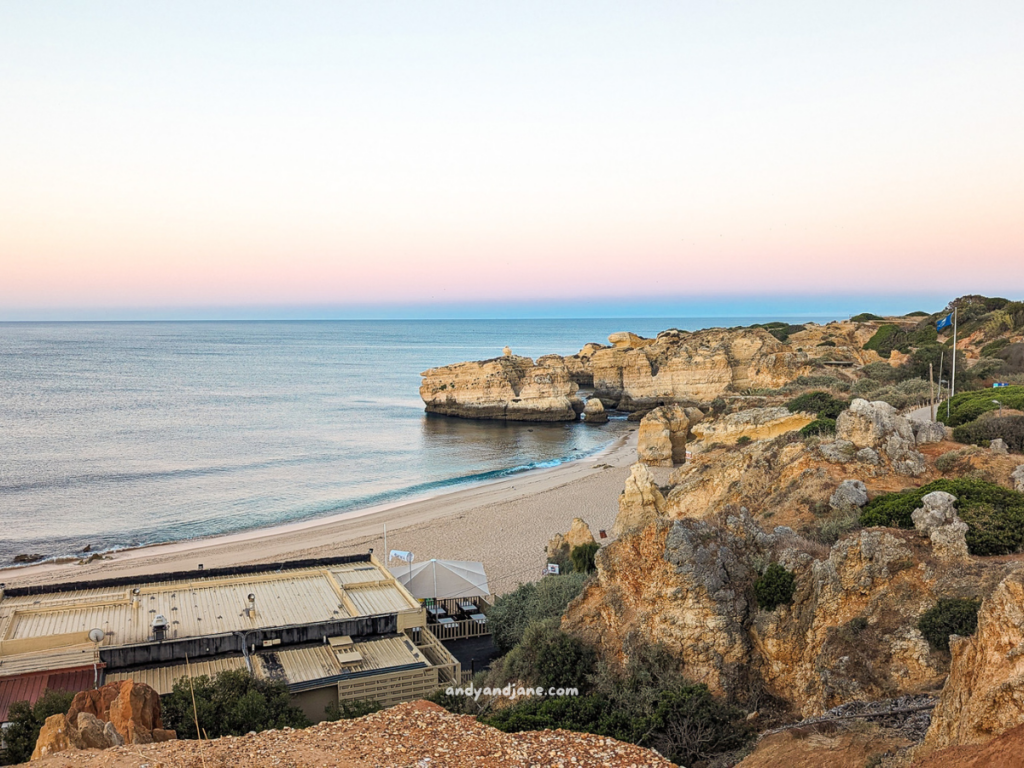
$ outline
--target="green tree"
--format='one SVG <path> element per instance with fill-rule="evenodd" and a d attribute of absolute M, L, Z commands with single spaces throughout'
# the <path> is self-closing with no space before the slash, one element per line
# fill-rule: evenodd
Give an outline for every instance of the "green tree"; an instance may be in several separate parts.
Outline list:
<path fill-rule="evenodd" d="M 26 701 L 12 703 L 8 712 L 9 724 L 3 733 L 3 747 L 0 751 L 0 765 L 11 765 L 28 762 L 35 747 L 42 726 L 47 718 L 53 715 L 66 713 L 70 707 L 75 694 L 70 692 L 46 690 L 33 706 Z"/>
<path fill-rule="evenodd" d="M 588 677 L 593 671 L 596 661 L 596 655 L 592 649 L 574 637 L 561 631 L 559 618 L 554 617 L 533 623 L 528 627 L 520 643 L 503 658 L 502 675 L 505 682 L 516 681 L 543 688 L 573 687 L 583 689 L 588 688 Z"/>
<path fill-rule="evenodd" d="M 176 680 L 172 693 L 162 699 L 163 719 L 167 727 L 177 731 L 179 738 L 197 739 L 196 718 L 205 736 L 212 738 L 230 735 L 239 736 L 250 732 L 287 727 L 302 728 L 311 724 L 303 712 L 292 704 L 287 686 L 282 682 L 254 678 L 245 670 L 225 670 L 212 679 L 205 675 L 193 678 L 191 687 L 187 677 Z M 193 688 L 196 705 L 193 709 Z"/>
<path fill-rule="evenodd" d="M 495 645 L 500 652 L 507 653 L 520 642 L 528 626 L 532 623 L 548 618 L 561 616 L 570 602 L 581 592 L 588 577 L 586 573 L 570 573 L 570 574 L 546 576 L 539 581 L 522 584 L 514 591 L 498 598 L 488 614 L 488 624 L 491 629 Z"/>
<path fill-rule="evenodd" d="M 596 570 L 595 557 L 601 546 L 596 542 L 592 542 L 574 547 L 569 556 L 575 573 L 591 573 Z"/>
<path fill-rule="evenodd" d="M 765 610 L 772 610 L 779 605 L 791 603 L 795 589 L 795 578 L 793 574 L 778 563 L 772 563 L 756 581 L 754 585 L 754 591 L 759 607 Z"/>
<path fill-rule="evenodd" d="M 940 599 L 935 605 L 921 616 L 918 623 L 918 629 L 934 650 L 949 651 L 949 637 L 954 634 L 965 637 L 973 635 L 977 628 L 977 615 L 981 604 L 979 600 L 963 599 Z"/>

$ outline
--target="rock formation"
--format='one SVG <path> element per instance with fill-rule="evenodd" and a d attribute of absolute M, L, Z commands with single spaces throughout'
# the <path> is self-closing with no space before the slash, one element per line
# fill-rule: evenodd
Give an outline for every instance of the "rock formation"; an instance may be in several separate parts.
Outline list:
<path fill-rule="evenodd" d="M 513 355 L 480 362 L 467 362 L 431 369 L 421 374 L 420 394 L 426 405 L 427 412 L 468 418 L 516 421 L 573 421 L 583 409 L 583 404 L 576 396 L 578 386 L 571 376 L 562 358 L 552 355 L 539 358 L 536 364 L 529 358 Z"/>
<path fill-rule="evenodd" d="M 871 402 L 856 398 L 847 409 L 839 415 L 836 425 L 836 442 L 844 441 L 859 449 L 869 448 L 888 456 L 896 473 L 912 476 L 921 475 L 926 469 L 923 455 L 915 450 L 916 440 L 909 420 L 899 415 L 894 407 L 882 401 Z"/>
<path fill-rule="evenodd" d="M 970 558 L 965 537 L 969 527 L 958 516 L 955 507 L 956 497 L 948 493 L 937 491 L 925 495 L 922 499 L 923 506 L 912 513 L 912 519 L 917 531 L 930 539 L 936 557 L 945 560 L 958 560 L 965 561 Z"/>
<path fill-rule="evenodd" d="M 914 434 L 916 444 L 920 445 L 941 442 L 946 439 L 945 426 L 938 422 L 909 420 Z"/>
<path fill-rule="evenodd" d="M 851 479 L 842 481 L 829 500 L 829 504 L 832 509 L 842 512 L 851 513 L 855 512 L 868 503 L 868 496 L 865 484 L 859 480 Z"/>
<path fill-rule="evenodd" d="M 586 522 L 581 518 L 573 518 L 570 529 L 564 536 L 558 532 L 549 542 L 546 551 L 549 558 L 560 559 L 567 559 L 570 555 L 572 550 L 579 546 L 595 543 L 593 535 Z"/>
<path fill-rule="evenodd" d="M 756 440 L 772 438 L 784 433 L 798 430 L 815 420 L 815 415 L 802 413 L 792 413 L 787 408 L 780 406 L 748 409 L 725 415 L 712 421 L 705 421 L 690 427 L 694 436 L 705 443 L 719 442 L 734 443 L 742 437 Z"/>
<path fill-rule="evenodd" d="M 586 403 L 583 412 L 583 418 L 586 424 L 602 424 L 608 422 L 608 416 L 599 398 L 591 397 Z"/>
<path fill-rule="evenodd" d="M 1008 455 L 1009 451 L 1005 441 L 1001 438 L 997 438 L 990 441 L 990 448 L 991 452 L 998 455 Z"/>
<path fill-rule="evenodd" d="M 711 400 L 728 392 L 740 392 L 751 387 L 778 387 L 809 371 L 807 356 L 779 341 L 761 328 L 732 330 L 712 329 L 691 333 L 674 330 L 664 331 L 654 340 L 627 338 L 627 334 L 614 334 L 610 339 L 614 347 L 594 351 L 588 359 L 595 393 L 607 405 L 628 411 L 638 410 L 676 403 L 691 404 Z"/>
<path fill-rule="evenodd" d="M 656 408 L 643 417 L 640 423 L 637 448 L 638 461 L 654 466 L 671 466 L 685 462 L 687 438 L 691 427 L 703 418 L 704 413 L 695 408 L 673 405 Z"/>
<path fill-rule="evenodd" d="M 665 499 L 644 463 L 638 462 L 632 466 L 630 475 L 625 484 L 625 488 L 619 498 L 619 509 L 613 528 L 613 532 L 617 537 L 628 531 L 640 529 L 654 522 L 665 510 Z"/>
<path fill-rule="evenodd" d="M 1024 464 L 1023 464 L 1016 467 L 1016 468 L 1011 474 L 1011 478 L 1014 482 L 1014 489 L 1019 492 L 1024 492 Z"/>
<path fill-rule="evenodd" d="M 76 695 L 67 714 L 56 714 L 47 719 L 41 731 L 32 756 L 33 761 L 70 749 L 104 749 L 125 744 L 146 744 L 176 739 L 176 732 L 163 729 L 159 696 L 150 686 L 127 680 L 109 683 L 99 689 L 82 692 Z"/>
<path fill-rule="evenodd" d="M 925 743 L 929 748 L 982 743 L 1024 722 L 1024 569 L 1018 569 L 1009 574 L 983 603 L 978 615 L 978 629 L 971 638 L 952 637 L 950 644 L 952 662 L 949 676 L 933 714 L 932 721 Z"/>

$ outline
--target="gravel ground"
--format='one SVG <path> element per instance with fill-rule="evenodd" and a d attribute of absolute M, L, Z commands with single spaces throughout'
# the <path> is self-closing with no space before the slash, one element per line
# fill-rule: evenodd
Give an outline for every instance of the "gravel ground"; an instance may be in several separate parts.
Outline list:
<path fill-rule="evenodd" d="M 454 715 L 430 703 L 421 701 L 402 705 L 355 720 L 325 723 L 302 730 L 286 729 L 204 742 L 180 741 L 58 754 L 31 764 L 35 768 L 359 768 L 461 768 L 636 767 L 669 768 L 673 764 L 649 750 L 604 737 L 561 731 L 542 731 L 507 734 L 480 723 L 470 716 Z"/>

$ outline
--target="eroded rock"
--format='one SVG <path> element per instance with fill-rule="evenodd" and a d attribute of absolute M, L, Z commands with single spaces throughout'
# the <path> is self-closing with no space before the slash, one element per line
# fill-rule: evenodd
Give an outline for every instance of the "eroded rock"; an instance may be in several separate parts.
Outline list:
<path fill-rule="evenodd" d="M 929 538 L 936 556 L 945 560 L 966 560 L 970 558 L 965 537 L 969 526 L 958 517 L 955 507 L 956 497 L 946 492 L 936 491 L 925 495 L 922 499 L 923 506 L 912 513 L 912 517 L 916 530 Z"/>
<path fill-rule="evenodd" d="M 685 462 L 687 440 L 691 427 L 702 419 L 704 414 L 696 408 L 673 405 L 656 408 L 648 413 L 641 421 L 638 432 L 637 455 L 640 462 L 654 466 L 671 466 Z"/>
<path fill-rule="evenodd" d="M 836 442 L 845 441 L 851 443 L 858 449 L 871 448 L 885 455 L 891 463 L 893 470 L 899 474 L 917 476 L 926 471 L 924 456 L 915 450 L 917 444 L 910 421 L 899 415 L 894 407 L 882 401 L 869 402 L 862 399 L 854 399 L 849 408 L 839 415 L 836 425 Z"/>
<path fill-rule="evenodd" d="M 691 431 L 695 437 L 706 442 L 722 442 L 733 443 L 742 437 L 756 440 L 772 438 L 787 432 L 798 430 L 815 420 L 815 415 L 802 413 L 792 413 L 785 406 L 748 409 L 729 414 L 714 420 L 708 420 L 691 426 Z"/>
<path fill-rule="evenodd" d="M 607 423 L 608 417 L 604 407 L 599 398 L 591 397 L 587 401 L 583 411 L 583 418 L 585 423 L 592 424 L 600 424 Z"/>
<path fill-rule="evenodd" d="M 653 522 L 665 509 L 665 499 L 648 468 L 642 463 L 638 462 L 632 466 L 630 475 L 626 481 L 624 490 L 619 498 L 619 510 L 613 526 L 613 532 L 617 537 L 628 531 L 637 530 Z"/>
<path fill-rule="evenodd" d="M 1011 478 L 1014 482 L 1014 489 L 1019 492 L 1024 492 L 1024 464 L 1023 464 L 1016 467 L 1016 468 L 1011 474 Z"/>
<path fill-rule="evenodd" d="M 854 512 L 868 503 L 868 496 L 865 484 L 860 480 L 851 479 L 842 481 L 830 498 L 829 503 L 834 510 L 845 512 Z"/>
<path fill-rule="evenodd" d="M 914 420 L 909 420 L 914 433 L 916 443 L 920 445 L 941 442 L 946 439 L 945 426 L 940 423 L 930 421 L 926 422 Z"/>

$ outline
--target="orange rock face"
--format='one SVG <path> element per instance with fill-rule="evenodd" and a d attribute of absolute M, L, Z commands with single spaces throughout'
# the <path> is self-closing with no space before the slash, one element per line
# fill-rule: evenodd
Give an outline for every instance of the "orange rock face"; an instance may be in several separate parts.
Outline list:
<path fill-rule="evenodd" d="M 97 690 L 81 692 L 75 696 L 67 715 L 54 715 L 47 720 L 37 742 L 32 759 L 37 760 L 56 753 L 76 749 L 104 749 L 122 744 L 145 744 L 176 739 L 176 732 L 163 729 L 159 697 L 156 691 L 147 685 L 128 680 L 110 683 Z M 108 724 L 105 730 L 101 724 Z"/>

